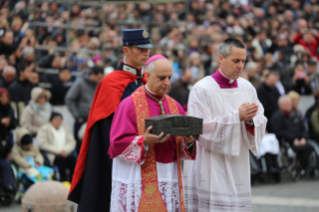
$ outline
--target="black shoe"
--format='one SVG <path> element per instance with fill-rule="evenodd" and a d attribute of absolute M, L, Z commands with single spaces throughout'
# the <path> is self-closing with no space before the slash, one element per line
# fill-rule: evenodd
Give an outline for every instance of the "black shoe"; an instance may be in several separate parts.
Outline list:
<path fill-rule="evenodd" d="M 277 183 L 281 182 L 281 174 L 279 173 L 275 173 L 274 172 L 273 177 L 276 183 L 277 181 Z"/>

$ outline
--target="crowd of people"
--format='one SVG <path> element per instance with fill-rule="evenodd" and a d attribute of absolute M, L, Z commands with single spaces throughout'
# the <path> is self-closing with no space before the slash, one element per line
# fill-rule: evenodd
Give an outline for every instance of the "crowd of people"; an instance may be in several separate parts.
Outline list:
<path fill-rule="evenodd" d="M 317 104 L 319 97 L 319 76 L 318 72 L 319 46 L 319 7 L 316 0 L 275 0 L 271 1 L 261 0 L 206 0 L 201 1 L 189 0 L 189 4 L 179 3 L 152 4 L 148 3 L 119 5 L 107 4 L 101 6 L 89 6 L 71 5 L 70 11 L 67 4 L 11 0 L 0 2 L 0 141 L 0 170 L 8 169 L 7 159 L 15 142 L 25 151 L 34 151 L 30 146 L 34 139 L 42 154 L 35 155 L 39 164 L 57 165 L 61 170 L 61 180 L 70 180 L 76 161 L 76 154 L 81 150 L 81 128 L 85 127 L 96 88 L 105 75 L 116 69 L 119 62 L 123 59 L 121 30 L 127 28 L 142 28 L 150 27 L 150 36 L 153 45 L 152 54 L 162 54 L 173 64 L 172 87 L 170 95 L 180 103 L 186 112 L 190 87 L 203 78 L 218 71 L 218 47 L 220 42 L 226 38 L 233 37 L 243 41 L 247 49 L 247 56 L 245 68 L 241 76 L 249 81 L 256 88 L 258 97 L 263 105 L 268 122 L 267 131 L 276 134 L 278 140 L 285 140 L 290 143 L 294 150 L 302 152 L 301 156 L 302 166 L 306 166 L 309 148 L 303 148 L 309 138 L 319 142 L 319 108 Z M 54 111 L 52 107 L 66 105 L 75 119 L 72 133 L 62 124 L 63 116 Z M 313 95 L 316 101 L 306 114 L 302 114 L 298 109 L 299 98 L 303 95 Z M 25 134 L 16 141 L 10 132 L 17 128 L 25 130 Z M 56 74 L 40 72 L 40 68 L 57 70 Z M 4 184 L 10 185 L 9 179 L 2 175 Z M 19 159 L 14 159 L 19 165 L 26 164 Z M 70 177 L 65 174 L 66 168 L 71 170 Z M 66 30 L 67 23 L 74 27 Z M 15 146 L 13 155 L 17 156 L 17 150 Z M 36 23 L 48 24 L 40 27 Z M 21 153 L 23 157 L 30 154 Z"/>

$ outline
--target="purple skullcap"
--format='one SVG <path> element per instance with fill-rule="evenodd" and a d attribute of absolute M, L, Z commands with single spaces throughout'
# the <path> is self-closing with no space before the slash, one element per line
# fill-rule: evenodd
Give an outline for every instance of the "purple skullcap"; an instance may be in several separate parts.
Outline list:
<path fill-rule="evenodd" d="M 102 60 L 102 56 L 100 55 L 95 55 L 92 60 L 93 60 L 94 63 L 99 60 Z"/>
<path fill-rule="evenodd" d="M 161 55 L 155 55 L 150 58 L 149 59 L 147 62 L 145 67 L 146 67 L 152 62 L 159 59 L 167 59 L 167 58 Z"/>

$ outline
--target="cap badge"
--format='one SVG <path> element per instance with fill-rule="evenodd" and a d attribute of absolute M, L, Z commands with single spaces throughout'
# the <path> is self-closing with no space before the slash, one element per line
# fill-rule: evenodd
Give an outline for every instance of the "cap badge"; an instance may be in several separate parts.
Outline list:
<path fill-rule="evenodd" d="M 144 30 L 142 34 L 143 38 L 148 38 L 149 34 L 148 34 L 147 30 Z"/>

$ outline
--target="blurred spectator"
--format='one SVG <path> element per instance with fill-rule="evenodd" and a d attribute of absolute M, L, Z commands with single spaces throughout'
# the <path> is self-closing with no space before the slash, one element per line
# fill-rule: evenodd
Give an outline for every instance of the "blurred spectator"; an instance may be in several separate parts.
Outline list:
<path fill-rule="evenodd" d="M 264 108 L 264 114 L 269 121 L 273 114 L 273 113 L 277 111 L 278 109 L 278 100 L 280 96 L 279 92 L 275 86 L 276 83 L 278 79 L 277 77 L 278 73 L 276 72 L 270 72 L 265 76 L 264 81 L 264 83 L 257 89 L 257 93 L 259 101 L 260 101 Z M 268 120 L 267 127 L 268 132 L 272 132 L 270 123 Z"/>
<path fill-rule="evenodd" d="M 0 176 L 2 181 L 2 185 L 6 191 L 12 193 L 10 194 L 14 195 L 16 191 L 16 189 L 12 173 L 11 165 L 9 161 L 3 158 L 0 158 Z"/>
<path fill-rule="evenodd" d="M 92 60 L 93 60 L 93 61 L 96 67 L 97 66 L 103 67 L 103 59 L 101 55 L 95 55 Z"/>
<path fill-rule="evenodd" d="M 28 106 L 23 110 L 21 117 L 21 126 L 25 128 L 30 132 L 32 136 L 36 136 L 40 127 L 49 121 L 51 113 L 52 113 L 52 106 L 49 102 L 50 96 L 51 98 L 51 93 L 39 87 L 36 87 L 32 89 L 31 94 L 31 99 Z"/>
<path fill-rule="evenodd" d="M 19 72 L 18 78 L 19 79 L 15 81 L 9 86 L 9 90 L 11 101 L 16 102 L 23 102 L 26 106 L 30 100 L 31 96 L 30 96 L 33 85 L 29 80 L 33 67 L 33 65 L 27 66 L 23 64 L 20 64 L 18 68 L 18 74 Z"/>
<path fill-rule="evenodd" d="M 248 81 L 256 88 L 260 87 L 261 83 L 260 79 L 257 76 L 257 64 L 254 62 L 249 62 L 246 64 L 246 68 L 248 76 Z"/>
<path fill-rule="evenodd" d="M 312 113 L 316 110 L 318 106 L 319 94 L 319 90 L 318 90 L 313 94 L 315 101 L 315 103 L 307 109 L 306 113 L 305 114 L 305 122 L 306 122 L 308 126 L 308 130 L 310 138 L 313 138 L 313 132 L 311 120 Z"/>
<path fill-rule="evenodd" d="M 311 113 L 311 117 L 310 121 L 312 128 L 312 136 L 319 144 L 319 105 L 317 102 L 317 106 L 315 110 Z"/>
<path fill-rule="evenodd" d="M 318 90 L 319 90 L 319 77 L 317 67 L 317 61 L 313 60 L 310 60 L 307 65 L 307 72 L 310 78 L 310 85 L 313 93 Z"/>
<path fill-rule="evenodd" d="M 55 31 L 54 29 L 51 36 L 54 42 L 55 41 L 57 44 L 57 46 L 62 47 L 66 47 L 65 36 L 64 38 L 64 33 L 63 31 L 59 29 L 55 29 Z"/>
<path fill-rule="evenodd" d="M 256 49 L 259 59 L 260 58 L 264 57 L 268 49 L 271 46 L 272 42 L 271 40 L 267 38 L 266 31 L 262 30 L 259 33 L 258 31 L 256 38 L 252 41 L 251 45 Z"/>
<path fill-rule="evenodd" d="M 29 80 L 33 85 L 35 87 L 39 85 L 40 80 L 39 73 L 35 71 L 33 71 L 30 73 Z"/>
<path fill-rule="evenodd" d="M 192 72 L 190 69 L 186 69 L 186 70 L 179 79 L 171 84 L 171 88 L 169 94 L 172 98 L 173 98 L 183 107 L 186 112 L 187 110 L 187 105 L 189 93 L 189 86 L 191 82 L 193 73 Z"/>
<path fill-rule="evenodd" d="M 47 75 L 46 81 L 51 84 L 50 91 L 52 95 L 50 102 L 53 105 L 65 105 L 65 97 L 68 91 L 73 84 L 72 80 L 71 82 L 72 77 L 70 69 L 66 68 L 61 68 L 58 75 L 54 75 L 52 74 L 48 76 Z"/>
<path fill-rule="evenodd" d="M 303 115 L 300 109 L 298 109 L 299 102 L 300 98 L 300 96 L 297 92 L 293 91 L 291 91 L 286 95 L 291 99 L 292 107 L 292 112 L 294 112 L 299 118 L 303 119 Z"/>
<path fill-rule="evenodd" d="M 27 129 L 23 128 L 20 128 L 16 130 L 17 143 L 14 146 L 12 150 L 11 156 L 11 160 L 20 168 L 28 169 L 31 168 L 31 164 L 28 163 L 25 159 L 25 157 L 29 157 L 27 156 L 33 157 L 37 167 L 44 164 L 44 159 L 38 148 L 33 144 L 33 139 L 31 135 Z"/>
<path fill-rule="evenodd" d="M 16 69 L 12 66 L 6 66 L 3 71 L 2 77 L 0 77 L 0 87 L 4 87 L 4 88 L 8 89 L 11 84 L 12 84 L 15 79 L 16 75 Z"/>
<path fill-rule="evenodd" d="M 0 55 L 4 54 L 5 55 L 9 56 L 13 53 L 15 49 L 14 40 L 14 36 L 13 32 L 8 30 L 8 31 L 4 29 L 0 29 L 0 35 L 1 39 L 0 44 Z"/>
<path fill-rule="evenodd" d="M 81 146 L 81 140 L 78 139 L 78 131 L 81 127 L 82 124 L 86 122 L 88 117 L 91 106 L 96 89 L 101 80 L 104 78 L 104 71 L 102 67 L 95 66 L 91 69 L 83 70 L 83 77 L 78 79 L 68 91 L 65 98 L 65 102 L 69 110 L 72 114 L 75 119 L 74 132 L 74 136 L 77 142 L 77 147 L 76 149 L 78 153 Z"/>
<path fill-rule="evenodd" d="M 14 112 L 10 104 L 9 94 L 6 88 L 0 88 L 0 142 L 1 140 L 0 147 L 0 158 L 6 158 L 6 157 L 10 152 L 13 145 L 13 138 L 11 132 L 11 130 L 15 129 L 17 125 L 17 121 L 14 115 Z"/>
<path fill-rule="evenodd" d="M 190 69 L 192 72 L 193 73 L 192 78 L 192 83 L 193 83 L 205 77 L 205 71 L 203 66 L 201 62 L 200 55 L 198 52 L 192 52 L 189 56 L 189 60 L 190 64 L 189 65 Z"/>
<path fill-rule="evenodd" d="M 4 69 L 8 64 L 7 60 L 5 59 L 4 55 L 1 55 L 0 58 L 0 73 L 2 74 Z"/>
<path fill-rule="evenodd" d="M 304 19 L 300 19 L 298 22 L 298 25 L 299 31 L 296 35 L 294 39 L 294 42 L 301 45 L 310 52 L 311 57 L 316 57 L 318 60 L 319 58 L 318 50 L 319 43 L 318 32 L 315 30 L 309 30 L 307 27 L 307 23 Z"/>
<path fill-rule="evenodd" d="M 297 152 L 297 156 L 302 167 L 302 169 L 306 169 L 308 164 L 308 157 L 310 150 L 308 145 L 306 141 L 308 137 L 304 124 L 304 122 L 297 114 L 292 111 L 292 104 L 291 99 L 287 96 L 281 96 L 278 101 L 280 109 L 274 113 L 270 121 L 274 132 L 279 140 L 283 139 L 287 142 L 289 142 L 293 150 Z"/>
<path fill-rule="evenodd" d="M 37 137 L 37 141 L 39 145 L 39 148 L 47 153 L 51 166 L 55 165 L 59 168 L 60 179 L 62 182 L 67 180 L 71 181 L 76 163 L 76 157 L 72 153 L 75 149 L 76 143 L 73 136 L 69 132 L 66 126 L 62 125 L 62 115 L 56 112 L 52 112 L 49 123 L 47 123 L 40 128 Z M 66 169 L 70 170 L 70 177 L 68 180 L 66 173 Z"/>
<path fill-rule="evenodd" d="M 312 94 L 312 91 L 310 85 L 310 77 L 308 77 L 302 64 L 297 64 L 294 69 L 294 75 L 292 79 L 292 89 L 301 95 L 307 95 Z"/>
<path fill-rule="evenodd" d="M 82 48 L 78 53 L 77 56 L 79 59 L 84 58 L 90 59 L 92 58 L 92 54 L 86 52 L 89 50 L 90 51 L 94 51 L 99 50 L 101 44 L 99 39 L 95 37 L 91 37 L 86 47 Z"/>
<path fill-rule="evenodd" d="M 1 181 L 2 185 L 7 192 L 11 192 L 14 195 L 16 191 L 14 180 L 12 174 L 11 166 L 10 162 L 6 159 L 11 151 L 13 144 L 12 134 L 9 132 L 17 126 L 17 122 L 14 116 L 14 113 L 10 105 L 9 95 L 8 91 L 4 88 L 0 88 L 0 144 L 0 173 Z"/>
<path fill-rule="evenodd" d="M 25 64 L 25 65 L 29 65 L 34 62 L 35 56 L 34 58 L 34 54 L 35 52 L 33 47 L 31 47 L 27 46 L 29 47 L 24 47 L 22 51 L 21 52 L 22 56 L 21 58 L 21 62 Z"/>
<path fill-rule="evenodd" d="M 280 94 L 280 95 L 284 95 L 286 94 L 285 87 L 284 87 L 282 82 L 280 80 L 280 75 L 278 74 L 276 74 L 276 83 L 275 85 L 277 89 Z M 275 73 L 277 73 L 276 71 Z"/>
<path fill-rule="evenodd" d="M 49 68 L 58 69 L 62 68 L 66 66 L 66 57 L 58 56 L 51 54 L 49 54 L 39 60 L 39 67 L 44 68 Z"/>

